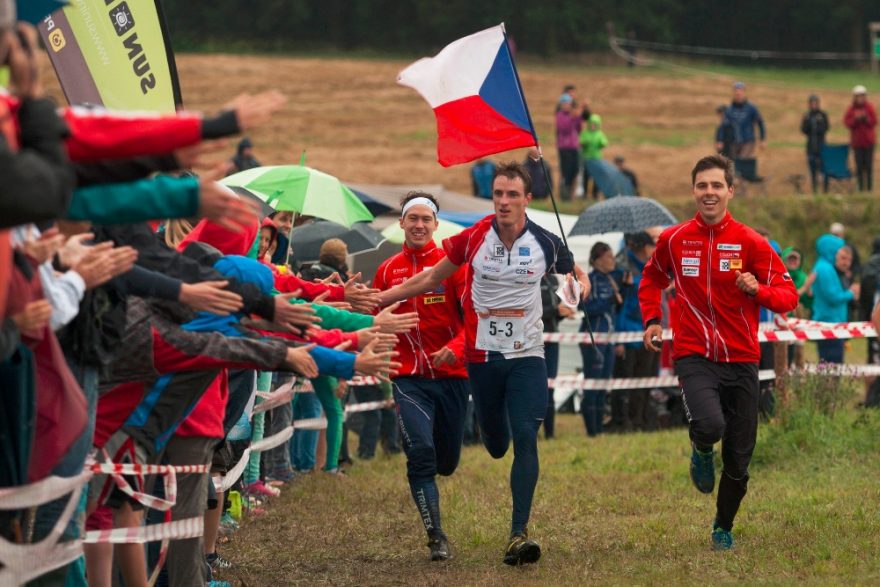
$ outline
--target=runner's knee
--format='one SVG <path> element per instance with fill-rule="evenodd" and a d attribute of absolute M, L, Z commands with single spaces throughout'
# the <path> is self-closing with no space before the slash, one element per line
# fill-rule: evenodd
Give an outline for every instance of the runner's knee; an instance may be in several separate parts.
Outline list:
<path fill-rule="evenodd" d="M 407 450 L 407 475 L 410 480 L 421 479 L 431 479 L 437 474 L 437 465 L 433 448 L 429 447 L 420 447 Z"/>
<path fill-rule="evenodd" d="M 724 433 L 725 425 L 723 415 L 719 414 L 698 420 L 694 420 L 690 422 L 691 437 L 696 443 L 704 445 L 712 445 L 720 441 Z"/>

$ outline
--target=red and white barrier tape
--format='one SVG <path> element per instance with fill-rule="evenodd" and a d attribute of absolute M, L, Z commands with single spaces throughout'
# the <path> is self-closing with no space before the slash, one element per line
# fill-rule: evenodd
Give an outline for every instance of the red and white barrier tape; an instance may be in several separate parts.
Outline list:
<path fill-rule="evenodd" d="M 859 322 L 842 325 L 835 325 L 825 324 L 820 327 L 814 325 L 823 323 L 814 323 L 807 328 L 792 330 L 763 330 L 758 333 L 758 342 L 776 342 L 806 340 L 823 340 L 877 337 L 877 332 L 870 323 Z M 643 342 L 644 331 L 635 332 L 593 333 L 596 344 L 614 344 L 638 342 Z M 544 333 L 544 342 L 556 342 L 564 344 L 591 344 L 589 333 Z M 672 331 L 667 329 L 663 331 L 663 341 L 672 340 Z"/>
<path fill-rule="evenodd" d="M 129 528 L 120 528 L 91 531 L 87 532 L 83 542 L 89 544 L 102 543 L 125 544 L 140 544 L 148 542 L 196 538 L 203 535 L 204 527 L 204 517 L 194 517 L 158 524 L 153 524 Z"/>
<path fill-rule="evenodd" d="M 679 386 L 678 376 L 671 375 L 643 378 L 597 379 L 586 379 L 580 374 L 562 375 L 548 381 L 548 386 L 555 389 L 610 390 L 639 389 L 667 388 Z M 775 378 L 775 372 L 771 370 L 761 370 L 759 374 L 759 380 L 771 380 Z"/>

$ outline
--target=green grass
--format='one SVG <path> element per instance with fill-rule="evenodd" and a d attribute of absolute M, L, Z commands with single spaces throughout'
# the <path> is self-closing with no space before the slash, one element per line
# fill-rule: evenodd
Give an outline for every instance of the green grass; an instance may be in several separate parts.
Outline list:
<path fill-rule="evenodd" d="M 697 493 L 689 482 L 687 470 L 689 448 L 685 429 L 586 439 L 579 416 L 559 415 L 557 440 L 540 442 L 542 471 L 532 515 L 531 534 L 545 549 L 540 563 L 530 568 L 513 569 L 501 564 L 501 554 L 509 528 L 510 500 L 508 477 L 512 455 L 495 462 L 481 447 L 465 447 L 460 467 L 453 477 L 440 480 L 445 528 L 452 542 L 454 558 L 447 563 L 428 563 L 424 537 L 405 479 L 405 460 L 401 455 L 357 463 L 346 480 L 315 474 L 286 489 L 267 516 L 248 521 L 222 553 L 234 561 L 233 585 L 562 585 L 677 584 L 866 585 L 880 582 L 878 489 L 880 414 L 849 411 L 833 419 L 812 414 L 809 422 L 787 418 L 787 424 L 762 424 L 749 492 L 736 523 L 736 550 L 722 554 L 709 550 L 709 532 L 714 513 L 714 498 Z M 804 427 L 822 428 L 822 434 L 806 435 Z"/>

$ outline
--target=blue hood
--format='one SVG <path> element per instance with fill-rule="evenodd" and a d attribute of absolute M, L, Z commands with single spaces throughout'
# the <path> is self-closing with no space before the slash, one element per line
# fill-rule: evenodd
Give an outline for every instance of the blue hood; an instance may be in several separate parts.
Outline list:
<path fill-rule="evenodd" d="M 838 250 L 845 245 L 845 241 L 841 238 L 831 234 L 824 234 L 817 239 L 816 244 L 816 250 L 819 257 L 833 265 L 835 261 L 835 257 Z"/>
<path fill-rule="evenodd" d="M 263 293 L 270 295 L 274 286 L 274 279 L 270 269 L 257 261 L 243 256 L 229 255 L 221 258 L 214 264 L 214 268 L 227 277 L 235 279 L 242 283 L 247 283 L 257 285 Z M 198 332 L 219 332 L 227 336 L 238 337 L 243 335 L 238 324 L 243 314 L 235 313 L 225 316 L 221 316 L 207 312 L 201 312 L 191 321 L 181 326 L 184 330 Z"/>

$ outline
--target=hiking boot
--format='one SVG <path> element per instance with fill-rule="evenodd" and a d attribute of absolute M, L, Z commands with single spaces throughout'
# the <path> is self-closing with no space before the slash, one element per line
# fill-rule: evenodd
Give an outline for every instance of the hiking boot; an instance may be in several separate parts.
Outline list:
<path fill-rule="evenodd" d="M 712 548 L 716 551 L 722 551 L 731 550 L 734 545 L 734 539 L 731 531 L 722 529 L 715 524 L 711 536 Z"/>
<path fill-rule="evenodd" d="M 223 558 L 217 552 L 205 555 L 206 562 L 210 567 L 212 571 L 220 571 L 232 568 L 233 563 L 227 559 Z"/>
<path fill-rule="evenodd" d="M 448 540 L 445 536 L 441 535 L 442 536 L 430 537 L 429 539 L 428 546 L 430 550 L 430 561 L 443 561 L 447 560 L 451 557 Z"/>
<path fill-rule="evenodd" d="M 707 452 L 700 451 L 694 446 L 692 452 L 690 467 L 690 476 L 693 483 L 697 490 L 705 494 L 711 494 L 714 489 L 715 483 L 715 476 L 714 449 Z"/>
<path fill-rule="evenodd" d="M 534 563 L 539 560 L 541 553 L 540 546 L 534 541 L 528 539 L 526 532 L 515 534 L 511 537 L 503 558 L 504 563 L 513 566 Z"/>

